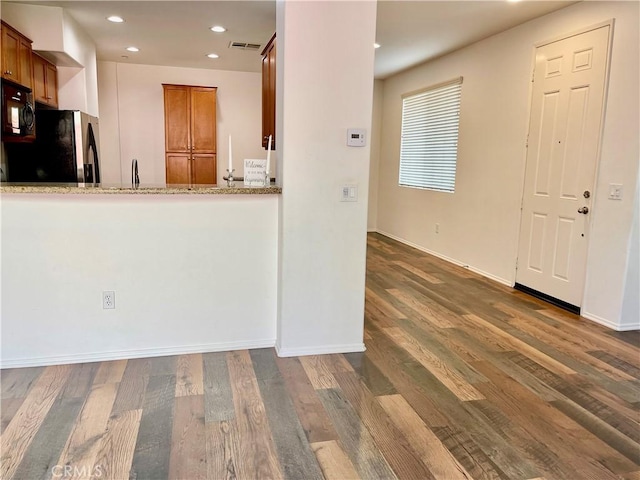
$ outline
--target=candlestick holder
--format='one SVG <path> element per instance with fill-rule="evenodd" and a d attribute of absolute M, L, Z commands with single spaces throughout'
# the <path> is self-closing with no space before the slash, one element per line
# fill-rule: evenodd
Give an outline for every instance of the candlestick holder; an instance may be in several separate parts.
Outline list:
<path fill-rule="evenodd" d="M 228 173 L 227 177 L 223 177 L 223 179 L 227 181 L 227 187 L 233 187 L 235 186 L 233 172 L 236 170 L 234 169 L 230 169 L 232 170 L 227 169 L 226 170 Z"/>

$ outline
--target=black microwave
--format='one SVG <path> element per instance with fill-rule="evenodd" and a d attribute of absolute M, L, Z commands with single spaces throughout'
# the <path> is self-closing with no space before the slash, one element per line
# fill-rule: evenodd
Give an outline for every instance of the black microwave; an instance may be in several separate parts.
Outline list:
<path fill-rule="evenodd" d="M 30 89 L 2 80 L 2 142 L 31 142 L 35 140 L 35 118 L 32 93 Z"/>

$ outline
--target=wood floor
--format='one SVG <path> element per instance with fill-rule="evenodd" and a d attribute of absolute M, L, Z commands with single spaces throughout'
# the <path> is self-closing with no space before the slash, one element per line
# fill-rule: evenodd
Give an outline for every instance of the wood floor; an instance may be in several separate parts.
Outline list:
<path fill-rule="evenodd" d="M 272 348 L 2 371 L 1 452 L 0 479 L 78 478 L 111 479 L 255 479 L 259 478 L 318 479 L 496 479 L 640 479 L 640 357 L 639 332 L 615 333 L 379 235 L 369 235 L 365 332 L 366 353 L 277 359 Z"/>

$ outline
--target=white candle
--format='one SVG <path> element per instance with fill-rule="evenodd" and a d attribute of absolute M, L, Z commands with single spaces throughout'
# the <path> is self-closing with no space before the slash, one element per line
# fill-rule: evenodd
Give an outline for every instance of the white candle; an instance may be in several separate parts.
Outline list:
<path fill-rule="evenodd" d="M 268 142 L 267 154 L 266 169 L 266 174 L 269 184 L 270 182 L 270 156 L 272 140 L 272 135 L 269 135 Z"/>
<path fill-rule="evenodd" d="M 232 171 L 232 144 L 231 135 L 229 135 L 229 152 L 228 163 L 228 167 L 229 175 Z"/>

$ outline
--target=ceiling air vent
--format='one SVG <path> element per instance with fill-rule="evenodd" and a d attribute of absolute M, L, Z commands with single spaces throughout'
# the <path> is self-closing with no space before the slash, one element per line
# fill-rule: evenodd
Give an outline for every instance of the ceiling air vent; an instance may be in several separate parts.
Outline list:
<path fill-rule="evenodd" d="M 242 42 L 238 42 L 234 41 L 229 43 L 229 48 L 236 49 L 252 51 L 259 51 L 261 47 L 261 44 Z"/>

